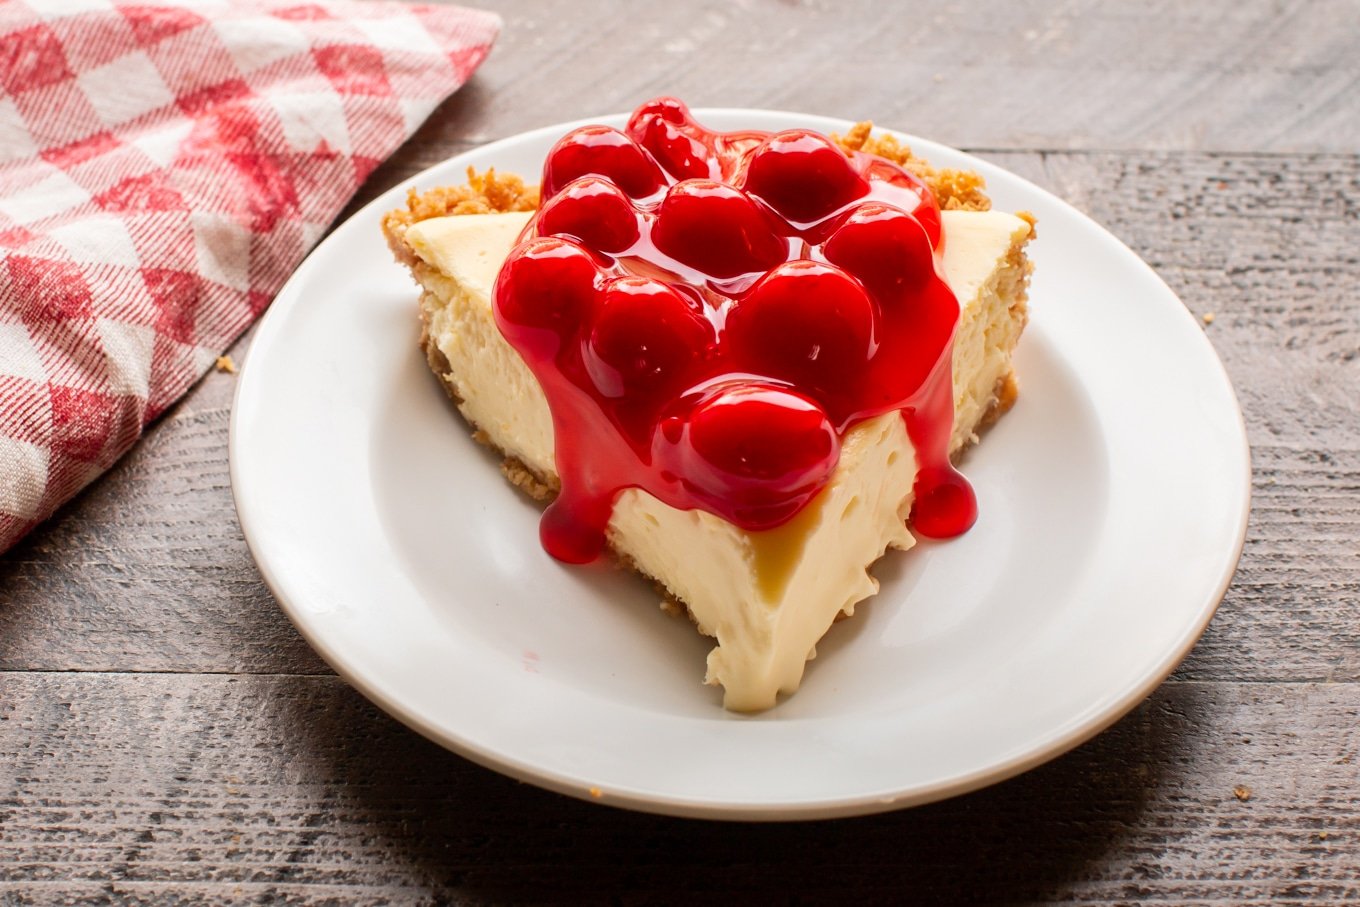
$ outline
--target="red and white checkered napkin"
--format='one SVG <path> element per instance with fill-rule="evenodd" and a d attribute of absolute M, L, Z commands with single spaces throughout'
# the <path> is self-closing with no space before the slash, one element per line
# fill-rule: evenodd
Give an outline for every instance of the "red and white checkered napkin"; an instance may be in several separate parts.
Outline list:
<path fill-rule="evenodd" d="M 496 15 L 461 8 L 324 0 L 320 2 L 116 0 L 0 0 L 0 552 L 106 469 L 133 444 L 145 425 L 173 403 L 260 312 L 361 183 L 481 63 L 500 27 Z"/>

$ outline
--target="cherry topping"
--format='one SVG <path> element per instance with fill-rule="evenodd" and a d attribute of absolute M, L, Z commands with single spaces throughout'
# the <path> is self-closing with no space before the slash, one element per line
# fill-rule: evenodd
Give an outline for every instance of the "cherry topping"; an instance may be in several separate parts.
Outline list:
<path fill-rule="evenodd" d="M 785 380 L 798 387 L 810 389 L 828 403 L 853 395 L 876 348 L 876 312 L 862 284 L 833 265 L 803 260 L 784 263 L 772 270 L 729 312 L 726 322 L 726 340 L 736 361 L 756 372 Z M 841 406 L 832 406 L 833 414 L 849 415 L 855 408 L 845 412 Z"/>
<path fill-rule="evenodd" d="M 915 174 L 881 158 L 869 157 L 863 166 L 862 175 L 873 185 L 898 189 L 893 204 L 920 221 L 928 236 L 932 247 L 939 246 L 942 230 L 938 204 L 933 193 L 921 178 Z M 881 191 L 875 195 L 884 195 Z"/>
<path fill-rule="evenodd" d="M 912 512 L 913 527 L 922 535 L 929 538 L 947 538 L 957 536 L 971 528 L 977 517 L 975 493 L 967 480 L 950 466 L 928 466 L 919 473 L 914 488 L 916 497 Z"/>
<path fill-rule="evenodd" d="M 654 397 L 667 388 L 675 389 L 692 364 L 702 359 L 714 341 L 714 332 L 699 303 L 660 281 L 637 277 L 623 277 L 609 282 L 584 349 L 584 363 L 599 393 L 608 399 Z"/>
<path fill-rule="evenodd" d="M 768 218 L 752 200 L 738 189 L 718 182 L 694 179 L 675 184 L 662 202 L 652 234 L 652 241 L 661 252 L 712 277 L 722 279 L 765 270 L 786 259 L 789 245 L 776 234 Z"/>
<path fill-rule="evenodd" d="M 666 181 L 657 164 L 632 139 L 612 127 L 588 126 L 573 131 L 560 140 L 549 153 L 544 169 L 542 194 L 545 199 L 557 194 L 569 183 L 583 176 L 596 175 L 607 177 L 630 197 L 639 199 L 651 196 L 663 187 Z"/>
<path fill-rule="evenodd" d="M 828 479 L 839 457 L 840 439 L 818 403 L 792 390 L 758 382 L 736 382 L 711 389 L 690 404 L 686 442 L 680 445 L 681 473 L 709 500 L 724 502 L 748 524 L 763 528 L 783 522 L 805 504 Z"/>
<path fill-rule="evenodd" d="M 808 224 L 821 219 L 863 196 L 869 189 L 868 182 L 858 174 L 846 154 L 824 136 L 805 130 L 792 130 L 772 135 L 753 151 L 748 164 L 744 188 L 750 193 L 760 198 L 794 224 Z"/>
<path fill-rule="evenodd" d="M 552 411 L 560 494 L 544 515 L 540 534 L 550 554 L 573 563 L 594 559 L 603 549 L 615 499 L 625 488 L 641 488 L 674 508 L 707 510 L 748 530 L 766 530 L 787 521 L 824 488 L 838 461 L 842 434 L 860 419 L 898 410 L 920 463 L 912 522 L 923 535 L 949 535 L 965 530 L 976 513 L 970 488 L 948 463 L 953 414 L 951 338 L 958 318 L 958 303 L 934 268 L 940 233 L 938 204 L 921 179 L 878 157 L 841 150 L 814 132 L 713 132 L 696 123 L 681 102 L 663 97 L 636 110 L 625 133 L 597 125 L 576 130 L 557 143 L 544 166 L 543 206 L 498 276 L 492 302 L 499 328 L 533 371 Z"/>
<path fill-rule="evenodd" d="M 618 254 L 636 243 L 639 237 L 638 217 L 632 202 L 610 181 L 597 177 L 584 177 L 569 184 L 543 206 L 538 217 L 537 230 L 540 235 L 565 235 L 574 237 L 586 246 L 608 254 Z"/>
<path fill-rule="evenodd" d="M 858 277 L 876 296 L 881 305 L 890 305 L 904 299 L 906 294 L 920 287 L 935 274 L 934 254 L 924 229 L 919 221 L 896 207 L 869 202 L 855 210 L 825 244 L 824 253 L 827 259 Z"/>
<path fill-rule="evenodd" d="M 652 120 L 658 120 L 676 126 L 683 127 L 695 125 L 691 114 L 687 106 L 677 98 L 664 96 L 645 103 L 637 108 L 631 116 L 627 127 L 630 134 Z"/>
<path fill-rule="evenodd" d="M 495 288 L 497 322 L 503 334 L 527 358 L 554 358 L 562 345 L 562 339 L 574 332 L 593 307 L 602 276 L 591 254 L 573 242 L 557 238 L 535 238 L 522 243 L 513 250 L 498 275 Z"/>
<path fill-rule="evenodd" d="M 700 178 L 719 178 L 721 171 L 710 144 L 703 139 L 710 135 L 694 122 L 685 104 L 673 98 L 659 98 L 638 108 L 631 117 L 627 129 L 628 135 L 649 152 L 665 170 L 677 179 Z"/>

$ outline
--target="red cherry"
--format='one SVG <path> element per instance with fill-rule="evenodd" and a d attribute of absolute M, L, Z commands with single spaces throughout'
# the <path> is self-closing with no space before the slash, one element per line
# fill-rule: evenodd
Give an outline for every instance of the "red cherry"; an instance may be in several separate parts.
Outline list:
<path fill-rule="evenodd" d="M 678 179 L 701 178 L 719 178 L 720 169 L 712 143 L 714 137 L 694 121 L 686 105 L 674 98 L 662 97 L 643 105 L 631 115 L 627 128 L 628 135 L 649 152 L 663 168 Z"/>
<path fill-rule="evenodd" d="M 810 224 L 823 218 L 864 195 L 869 189 L 869 183 L 858 174 L 847 155 L 824 136 L 805 130 L 789 130 L 771 136 L 752 152 L 747 168 L 744 189 L 767 203 L 792 223 Z"/>
<path fill-rule="evenodd" d="M 662 96 L 640 105 L 632 114 L 627 127 L 630 134 L 642 123 L 654 118 L 679 126 L 695 126 L 695 122 L 686 104 L 674 97 Z"/>
<path fill-rule="evenodd" d="M 632 202 L 612 182 L 596 177 L 586 177 L 572 182 L 548 201 L 539 214 L 537 228 L 539 235 L 564 234 L 576 238 L 589 247 L 607 254 L 617 254 L 631 247 L 639 238 L 638 216 Z"/>
<path fill-rule="evenodd" d="M 603 278 L 590 253 L 571 241 L 555 238 L 534 238 L 518 245 L 511 253 L 499 272 L 493 291 L 493 307 L 497 323 L 505 337 L 529 360 L 555 357 L 565 337 L 573 334 L 592 309 Z"/>
<path fill-rule="evenodd" d="M 609 282 L 584 349 L 584 365 L 600 395 L 612 399 L 654 397 L 667 388 L 672 390 L 693 364 L 701 360 L 715 341 L 713 329 L 699 302 L 656 280 L 638 277 L 623 277 Z"/>
<path fill-rule="evenodd" d="M 692 403 L 685 438 L 678 447 L 667 449 L 663 442 L 660 456 L 679 458 L 677 474 L 685 476 L 699 494 L 721 503 L 748 528 L 766 528 L 779 524 L 798 511 L 824 484 L 837 464 L 840 446 L 838 437 L 826 414 L 816 402 L 791 390 L 757 382 L 740 382 L 714 388 Z"/>
<path fill-rule="evenodd" d="M 714 278 L 724 279 L 766 270 L 787 257 L 788 243 L 777 235 L 767 215 L 741 191 L 721 183 L 705 180 L 687 180 L 673 185 L 660 207 L 651 240 L 661 252 Z"/>
<path fill-rule="evenodd" d="M 892 197 L 882 198 L 916 218 L 925 229 L 933 248 L 939 245 L 942 229 L 938 203 L 931 189 L 921 178 L 889 161 L 878 157 L 866 156 L 868 161 L 863 171 L 864 177 L 874 183 L 886 184 L 892 187 Z M 874 192 L 875 196 L 883 195 L 881 190 Z"/>
<path fill-rule="evenodd" d="M 887 306 L 903 299 L 905 294 L 918 288 L 935 275 L 935 261 L 929 238 L 919 221 L 896 207 L 869 202 L 855 210 L 825 244 L 823 252 L 828 260 L 858 277 L 876 296 L 881 304 Z"/>
<path fill-rule="evenodd" d="M 566 134 L 549 153 L 543 175 L 543 197 L 550 197 L 560 191 L 569 183 L 583 176 L 594 175 L 606 177 L 632 198 L 643 198 L 654 195 L 666 182 L 659 167 L 633 140 L 615 128 L 603 126 L 586 126 Z"/>
<path fill-rule="evenodd" d="M 725 340 L 736 362 L 749 365 L 752 370 L 810 390 L 828 405 L 851 394 L 858 386 L 876 346 L 876 312 L 863 286 L 836 266 L 801 259 L 778 266 L 765 277 L 727 314 Z"/>

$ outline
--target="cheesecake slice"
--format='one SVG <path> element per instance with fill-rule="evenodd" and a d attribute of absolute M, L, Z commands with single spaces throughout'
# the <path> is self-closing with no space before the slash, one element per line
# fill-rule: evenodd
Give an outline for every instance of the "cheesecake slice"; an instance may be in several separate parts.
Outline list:
<path fill-rule="evenodd" d="M 1023 250 L 1033 231 L 1030 218 L 990 211 L 977 178 L 933 170 L 891 144 L 874 144 L 865 127 L 839 140 L 851 155 L 876 151 L 914 169 L 939 200 L 936 273 L 958 301 L 958 319 L 938 367 L 945 409 L 942 435 L 930 439 L 898 407 L 845 421 L 823 477 L 790 514 L 722 509 L 693 501 L 663 487 L 654 494 L 645 481 L 625 482 L 610 494 L 603 540 L 620 561 L 655 581 L 717 644 L 708 657 L 706 682 L 724 687 L 724 706 L 737 711 L 763 710 L 797 689 L 817 643 L 835 621 L 878 590 L 868 568 L 890 548 L 907 549 L 915 543 L 909 524 L 924 470 L 937 473 L 977 437 L 977 432 L 1011 405 L 1017 392 L 1010 358 L 1026 321 L 1026 292 L 1030 267 Z M 517 179 L 491 174 L 462 187 L 413 196 L 407 209 L 391 213 L 383 224 L 389 243 L 420 284 L 422 343 L 430 365 L 480 439 L 504 454 L 506 475 L 523 490 L 545 501 L 562 496 L 563 483 L 552 402 L 545 390 L 555 380 L 512 345 L 498 320 L 496 301 L 506 262 L 520 253 L 520 240 L 534 232 L 538 194 Z M 725 332 L 737 335 L 739 302 L 726 306 Z M 665 459 L 667 448 L 659 441 L 643 453 Z M 748 286 L 736 292 L 743 301 L 756 292 Z M 800 261 L 787 267 L 815 268 L 812 262 Z"/>

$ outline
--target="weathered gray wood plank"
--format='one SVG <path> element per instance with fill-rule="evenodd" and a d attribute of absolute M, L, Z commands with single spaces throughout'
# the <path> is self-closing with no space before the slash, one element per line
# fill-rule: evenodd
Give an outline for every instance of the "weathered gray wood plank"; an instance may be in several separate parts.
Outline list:
<path fill-rule="evenodd" d="M 759 826 L 726 825 L 625 813 L 543 792 L 485 772 L 402 729 L 334 678 L 64 674 L 7 675 L 0 719 L 0 900 L 43 902 L 100 893 L 150 899 L 178 894 L 262 903 L 274 896 L 445 897 L 469 903 L 501 903 L 532 892 L 533 901 L 565 902 L 617 893 L 627 900 L 671 902 L 715 895 L 727 902 L 742 892 L 825 901 L 853 886 L 862 898 L 927 903 L 1119 902 L 1353 904 L 1360 895 L 1360 684 L 1170 684 L 1109 732 L 1044 768 L 987 791 L 916 810 L 844 822 Z"/>
<path fill-rule="evenodd" d="M 507 24 L 499 44 L 476 79 L 456 97 L 457 127 L 432 129 L 426 160 L 446 154 L 450 140 L 486 141 L 557 121 L 627 110 L 654 93 L 677 94 L 696 106 L 741 106 L 786 109 L 877 121 L 954 145 L 1014 149 L 1152 149 L 1352 152 L 1360 143 L 1360 6 L 1350 0 L 1192 4 L 1165 2 L 1129 5 L 1112 0 L 922 3 L 812 2 L 672 3 L 647 6 L 597 0 L 548 9 L 533 0 L 490 0 L 479 5 L 501 12 Z"/>

